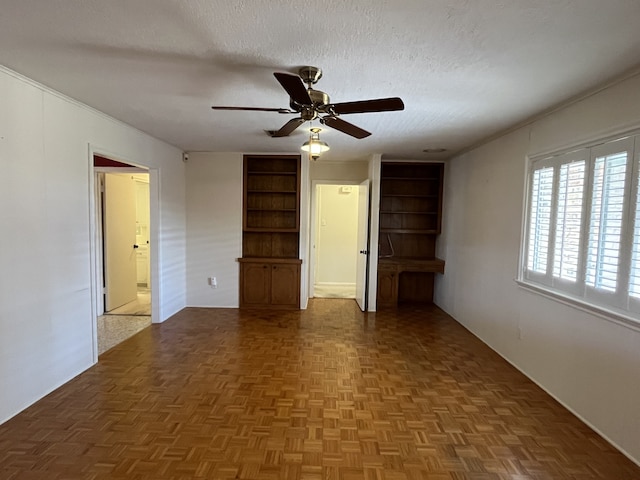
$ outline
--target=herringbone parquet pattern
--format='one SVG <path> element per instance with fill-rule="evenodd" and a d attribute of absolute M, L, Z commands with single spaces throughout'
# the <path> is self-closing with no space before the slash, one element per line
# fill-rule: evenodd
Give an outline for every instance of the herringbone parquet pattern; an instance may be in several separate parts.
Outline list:
<path fill-rule="evenodd" d="M 187 309 L 163 324 L 152 326 L 100 357 L 100 363 L 0 427 L 0 478 L 13 480 L 140 479 L 348 480 L 639 479 L 640 469 L 445 314 L 433 307 L 409 308 L 363 315 L 351 300 L 314 300 L 305 312 L 245 311 L 229 309 Z"/>

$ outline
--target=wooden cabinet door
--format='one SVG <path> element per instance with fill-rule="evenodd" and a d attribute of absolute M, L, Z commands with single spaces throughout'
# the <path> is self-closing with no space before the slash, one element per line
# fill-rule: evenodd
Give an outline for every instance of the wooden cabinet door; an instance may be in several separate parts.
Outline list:
<path fill-rule="evenodd" d="M 271 269 L 269 264 L 263 263 L 241 263 L 241 276 L 240 280 L 241 290 L 241 297 L 240 302 L 241 306 L 262 305 L 267 305 L 270 303 L 271 287 Z"/>
<path fill-rule="evenodd" d="M 278 263 L 271 266 L 271 299 L 270 303 L 273 305 L 299 307 L 300 277 L 300 266 L 297 264 Z"/>
<path fill-rule="evenodd" d="M 380 270 L 378 272 L 377 299 L 377 304 L 380 306 L 395 306 L 397 303 L 397 275 L 396 271 Z"/>

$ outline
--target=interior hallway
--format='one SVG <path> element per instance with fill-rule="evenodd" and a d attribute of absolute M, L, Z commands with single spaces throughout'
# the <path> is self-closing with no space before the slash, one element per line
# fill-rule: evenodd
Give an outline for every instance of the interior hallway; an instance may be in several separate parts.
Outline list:
<path fill-rule="evenodd" d="M 413 480 L 420 479 L 640 479 L 640 469 L 453 320 L 435 307 L 405 308 L 369 314 L 361 313 L 353 300 L 314 299 L 306 311 L 279 311 L 187 308 L 165 323 L 149 327 L 101 356 L 98 364 L 0 426 L 0 478 L 9 479 L 273 479 Z"/>
<path fill-rule="evenodd" d="M 151 325 L 151 296 L 150 289 L 139 286 L 137 292 L 137 298 L 133 301 L 104 314 L 97 319 L 97 327 L 98 355 L 102 355 L 103 353 Z"/>

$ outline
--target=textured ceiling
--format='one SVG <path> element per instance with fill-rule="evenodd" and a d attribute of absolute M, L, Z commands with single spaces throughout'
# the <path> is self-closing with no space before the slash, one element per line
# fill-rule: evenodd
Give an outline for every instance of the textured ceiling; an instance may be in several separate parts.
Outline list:
<path fill-rule="evenodd" d="M 204 0 L 3 0 L 0 11 L 0 63 L 14 70 L 187 151 L 296 152 L 309 134 L 303 127 L 287 138 L 269 138 L 263 130 L 277 129 L 293 116 L 275 113 L 212 111 L 210 105 L 288 107 L 288 97 L 271 73 L 277 71 L 296 73 L 299 65 L 321 66 L 325 74 L 315 87 L 328 93 L 334 103 L 399 95 L 405 102 L 405 111 L 348 115 L 341 117 L 373 133 L 361 141 L 325 127 L 320 137 L 333 147 L 324 159 L 354 159 L 378 152 L 389 158 L 440 158 L 422 151 L 427 148 L 446 148 L 450 155 L 635 67 L 640 59 L 640 0 L 385 0 L 252 0 L 230 1 Z"/>

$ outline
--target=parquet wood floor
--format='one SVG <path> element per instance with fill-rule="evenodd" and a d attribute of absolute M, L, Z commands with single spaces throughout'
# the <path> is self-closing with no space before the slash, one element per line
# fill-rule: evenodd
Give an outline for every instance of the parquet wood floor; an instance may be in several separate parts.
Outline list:
<path fill-rule="evenodd" d="M 230 309 L 187 309 L 161 325 L 153 325 L 100 357 L 100 362 L 0 427 L 0 478 L 14 480 L 141 479 L 345 480 L 640 479 L 640 469 L 449 317 L 433 306 L 363 315 L 352 300 L 316 299 L 305 312 L 245 311 Z"/>

